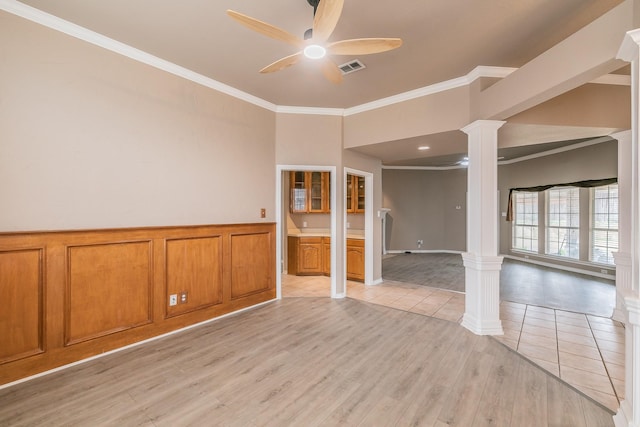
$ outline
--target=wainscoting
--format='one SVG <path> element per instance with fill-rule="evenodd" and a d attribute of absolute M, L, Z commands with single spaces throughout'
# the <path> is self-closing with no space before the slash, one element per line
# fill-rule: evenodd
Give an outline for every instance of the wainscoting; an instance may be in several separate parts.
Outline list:
<path fill-rule="evenodd" d="M 47 232 L 0 233 L 0 385 L 197 323 L 275 298 L 275 225 L 271 223 L 193 226 Z M 170 295 L 176 295 L 177 303 L 170 306 Z"/>

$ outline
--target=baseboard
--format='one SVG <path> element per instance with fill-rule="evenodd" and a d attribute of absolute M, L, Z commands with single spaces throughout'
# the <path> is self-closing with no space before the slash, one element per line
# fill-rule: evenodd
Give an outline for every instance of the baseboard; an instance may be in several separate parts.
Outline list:
<path fill-rule="evenodd" d="M 610 280 L 615 280 L 615 275 L 604 274 L 593 271 L 576 268 L 547 262 L 536 260 L 529 258 L 516 257 L 511 255 L 500 255 L 506 258 L 512 260 L 519 261 L 556 269 L 561 270 L 572 272 Z"/>
<path fill-rule="evenodd" d="M 460 254 L 460 255 L 465 252 L 463 251 L 447 250 L 440 250 L 436 249 L 434 250 L 412 249 L 409 249 L 405 250 L 387 250 L 386 253 L 389 254 L 393 254 L 416 253 L 421 253 L 425 254 L 432 253 L 441 253 L 456 254 Z"/>

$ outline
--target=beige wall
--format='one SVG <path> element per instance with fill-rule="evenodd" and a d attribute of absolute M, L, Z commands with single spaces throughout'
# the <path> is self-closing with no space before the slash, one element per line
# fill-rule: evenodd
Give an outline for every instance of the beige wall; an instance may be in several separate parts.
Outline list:
<path fill-rule="evenodd" d="M 275 113 L 268 111 L 6 13 L 0 11 L 0 51 L 3 55 L 0 70 L 0 193 L 3 207 L 0 211 L 0 230 L 70 229 L 190 224 L 260 222 L 260 208 L 267 208 L 267 221 L 274 221 Z"/>
<path fill-rule="evenodd" d="M 386 240 L 387 250 L 430 250 L 439 251 L 443 250 L 466 251 L 466 169 L 442 170 L 406 170 L 384 169 L 382 187 L 383 195 L 383 206 L 392 210 L 387 214 Z M 423 240 L 424 244 L 418 249 L 417 240 Z"/>
<path fill-rule="evenodd" d="M 460 129 L 470 123 L 469 114 L 470 90 L 467 86 L 436 93 L 431 95 L 345 117 L 344 134 L 345 148 L 349 148 L 437 133 Z"/>

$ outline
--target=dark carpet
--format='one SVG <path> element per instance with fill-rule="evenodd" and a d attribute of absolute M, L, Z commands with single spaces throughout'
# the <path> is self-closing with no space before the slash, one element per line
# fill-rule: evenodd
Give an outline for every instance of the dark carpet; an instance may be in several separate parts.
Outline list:
<path fill-rule="evenodd" d="M 512 260 L 506 258 L 503 263 L 500 278 L 500 296 L 502 300 L 600 316 L 611 317 L 615 305 L 615 281 L 565 271 Z M 461 255 L 441 253 L 427 254 L 411 254 L 388 255 L 383 258 L 382 265 L 383 279 L 421 285 L 460 292 L 464 292 L 465 273 Z"/>

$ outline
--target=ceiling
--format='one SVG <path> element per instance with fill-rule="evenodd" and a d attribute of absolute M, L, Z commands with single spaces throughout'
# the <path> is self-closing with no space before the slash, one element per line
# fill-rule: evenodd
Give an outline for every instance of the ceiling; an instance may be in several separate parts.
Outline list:
<path fill-rule="evenodd" d="M 335 56 L 334 61 L 339 65 L 357 59 L 366 65 L 365 69 L 345 76 L 341 85 L 328 82 L 319 71 L 316 63 L 306 59 L 293 66 L 272 74 L 259 74 L 258 70 L 285 56 L 295 53 L 296 48 L 252 31 L 234 21 L 226 15 L 226 9 L 232 9 L 281 28 L 300 37 L 312 25 L 313 8 L 304 0 L 21 0 L 24 3 L 174 63 L 277 105 L 330 108 L 348 108 L 466 75 L 477 66 L 519 67 L 622 2 L 618 0 L 405 0 L 388 1 L 345 0 L 343 12 L 330 41 L 366 37 L 398 37 L 403 39 L 402 47 L 388 52 L 357 57 Z M 402 159 L 383 158 L 384 162 L 396 162 Z M 453 135 L 435 135 L 431 139 L 445 138 Z M 412 153 L 411 159 L 426 155 Z"/>

